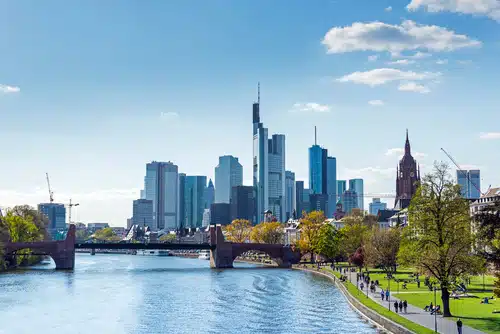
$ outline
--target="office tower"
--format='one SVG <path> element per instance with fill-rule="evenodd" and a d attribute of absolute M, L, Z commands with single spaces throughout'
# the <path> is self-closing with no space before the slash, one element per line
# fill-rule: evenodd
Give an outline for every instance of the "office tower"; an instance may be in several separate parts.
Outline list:
<path fill-rule="evenodd" d="M 152 229 L 154 228 L 153 211 L 153 201 L 145 199 L 139 199 L 133 201 L 133 208 L 132 225 L 147 226 Z"/>
<path fill-rule="evenodd" d="M 205 190 L 205 204 L 204 208 L 206 209 L 210 209 L 211 204 L 215 202 L 215 189 L 212 181 L 210 178 L 208 185 Z"/>
<path fill-rule="evenodd" d="M 346 180 L 337 180 L 337 202 L 339 199 L 342 203 L 342 196 L 347 189 L 347 184 Z"/>
<path fill-rule="evenodd" d="M 363 211 L 364 213 L 364 192 L 363 179 L 352 179 L 350 180 L 349 181 L 349 190 L 354 191 L 357 195 L 357 199 L 356 201 L 357 205 L 356 207 L 360 209 L 362 213 Z"/>
<path fill-rule="evenodd" d="M 379 210 L 386 210 L 387 208 L 387 204 L 382 202 L 381 202 L 380 198 L 373 198 L 371 203 L 369 203 L 369 213 L 373 215 L 378 215 Z"/>
<path fill-rule="evenodd" d="M 244 219 L 248 220 L 255 225 L 255 222 L 253 222 L 255 205 L 253 195 L 253 186 L 241 186 L 232 187 L 231 202 L 231 220 L 240 219 Z"/>
<path fill-rule="evenodd" d="M 211 205 L 210 214 L 210 220 L 212 225 L 216 225 L 218 224 L 223 225 L 227 225 L 231 223 L 231 205 L 227 203 L 214 203 Z"/>
<path fill-rule="evenodd" d="M 219 157 L 219 164 L 215 168 L 215 203 L 230 203 L 230 196 L 232 187 L 244 184 L 243 183 L 243 169 L 237 158 L 229 155 Z"/>
<path fill-rule="evenodd" d="M 311 206 L 310 200 L 311 190 L 307 188 L 305 188 L 302 193 L 303 197 L 302 198 L 302 203 L 303 213 L 304 211 L 307 213 L 311 212 L 312 209 Z"/>
<path fill-rule="evenodd" d="M 154 161 L 146 164 L 146 171 L 144 191 L 146 199 L 153 201 L 153 230 L 175 230 L 178 225 L 178 213 L 179 205 L 178 201 L 179 191 L 178 166 L 170 162 L 160 162 Z"/>
<path fill-rule="evenodd" d="M 185 224 L 184 228 L 197 228 L 202 227 L 203 214 L 205 207 L 205 201 L 204 196 L 207 183 L 206 176 L 186 176 L 185 182 L 184 195 L 185 217 Z"/>
<path fill-rule="evenodd" d="M 315 144 L 309 148 L 309 188 L 312 194 L 327 194 L 327 150 L 320 147 L 317 143 L 316 126 L 315 129 Z"/>
<path fill-rule="evenodd" d="M 418 182 L 420 181 L 420 170 L 415 159 L 411 156 L 411 149 L 408 134 L 408 130 L 406 130 L 406 134 L 405 151 L 404 155 L 401 159 L 397 168 L 395 209 L 403 209 L 408 207 L 412 198 L 416 191 Z"/>
<path fill-rule="evenodd" d="M 354 208 L 359 208 L 358 201 L 359 196 L 357 195 L 356 191 L 355 191 L 350 188 L 350 189 L 345 191 L 344 193 L 343 200 L 343 207 L 344 211 L 348 214 L 350 214 Z"/>
<path fill-rule="evenodd" d="M 286 203 L 285 208 L 286 206 L 286 212 L 285 221 L 287 221 L 295 215 L 296 215 L 296 192 L 295 173 L 289 171 L 285 171 L 286 183 L 285 199 Z"/>
<path fill-rule="evenodd" d="M 210 225 L 211 221 L 211 218 L 210 209 L 204 209 L 203 217 L 202 222 L 202 227 L 204 228 Z"/>
<path fill-rule="evenodd" d="M 179 173 L 178 180 L 178 214 L 176 226 L 176 229 L 180 231 L 186 228 L 186 217 L 185 200 L 186 174 L 182 173 Z"/>
<path fill-rule="evenodd" d="M 326 192 L 328 196 L 328 202 L 327 209 L 325 212 L 325 216 L 328 218 L 332 218 L 336 210 L 337 196 L 337 165 L 335 157 L 327 157 L 327 173 L 326 171 L 327 187 Z"/>
<path fill-rule="evenodd" d="M 480 198 L 481 194 L 480 189 L 480 170 L 457 170 L 457 183 L 460 185 L 462 197 L 469 199 L 476 199 Z"/>
<path fill-rule="evenodd" d="M 260 86 L 259 84 L 257 102 L 253 104 L 253 183 L 255 204 L 255 208 L 254 212 L 255 216 L 254 223 L 257 224 L 264 221 L 264 213 L 268 208 L 268 200 L 269 196 L 268 191 L 269 186 L 268 181 L 268 129 L 263 127 L 263 125 L 260 121 Z"/>
<path fill-rule="evenodd" d="M 328 200 L 328 195 L 326 194 L 310 194 L 309 199 L 310 197 L 309 201 L 310 211 L 321 211 L 326 215 L 327 210 L 329 205 Z M 326 218 L 330 218 L 332 217 L 328 217 Z"/>
<path fill-rule="evenodd" d="M 302 217 L 302 213 L 304 209 L 303 198 L 304 200 L 304 181 L 296 181 L 295 185 L 296 189 L 296 217 L 294 218 L 298 219 Z"/>
<path fill-rule="evenodd" d="M 42 203 L 38 205 L 38 211 L 43 214 L 48 218 L 48 226 L 47 228 L 50 235 L 54 238 L 59 230 L 66 230 L 66 209 L 64 204 L 54 203 Z"/>
<path fill-rule="evenodd" d="M 285 136 L 280 134 L 274 134 L 268 141 L 268 208 L 280 223 L 286 219 L 286 205 L 285 196 L 286 186 L 285 163 Z"/>

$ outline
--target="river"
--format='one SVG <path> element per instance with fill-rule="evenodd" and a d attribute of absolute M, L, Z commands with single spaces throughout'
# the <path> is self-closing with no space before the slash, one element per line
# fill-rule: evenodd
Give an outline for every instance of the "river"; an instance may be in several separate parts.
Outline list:
<path fill-rule="evenodd" d="M 214 270 L 209 268 L 209 261 L 174 257 L 159 257 L 124 255 L 99 255 L 77 254 L 75 270 L 71 272 L 54 271 L 54 264 L 37 266 L 28 270 L 0 273 L 0 334 L 67 333 L 97 334 L 204 333 L 287 333 L 376 333 L 376 329 L 364 321 L 351 309 L 342 295 L 327 278 L 309 273 L 293 270 L 260 267 L 242 263 L 235 264 L 236 269 Z"/>

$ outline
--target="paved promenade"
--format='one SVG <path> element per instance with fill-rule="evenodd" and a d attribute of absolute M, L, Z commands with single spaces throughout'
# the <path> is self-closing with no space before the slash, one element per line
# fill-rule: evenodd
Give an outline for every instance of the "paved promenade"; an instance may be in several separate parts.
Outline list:
<path fill-rule="evenodd" d="M 425 312 L 424 310 L 409 304 L 408 303 L 407 313 L 398 313 L 399 315 L 404 317 L 415 323 L 419 324 L 433 330 L 435 329 L 435 320 L 434 315 L 431 315 L 430 312 Z M 437 319 L 438 333 L 449 334 L 458 333 L 456 322 L 455 320 L 444 318 L 438 314 Z M 378 286 L 375 293 L 368 292 L 369 297 L 378 303 L 388 308 L 389 304 L 386 300 L 382 301 L 380 294 L 381 289 Z M 464 323 L 463 330 L 463 334 L 481 334 L 482 332 L 467 326 Z M 347 276 L 355 286 L 357 285 L 356 278 L 356 273 L 347 273 Z M 400 300 L 392 296 L 393 291 L 391 291 L 390 302 L 391 306 L 391 310 L 394 310 L 394 301 L 398 301 Z M 366 283 L 363 292 L 359 292 L 366 295 Z M 439 299 L 438 305 L 442 304 Z"/>

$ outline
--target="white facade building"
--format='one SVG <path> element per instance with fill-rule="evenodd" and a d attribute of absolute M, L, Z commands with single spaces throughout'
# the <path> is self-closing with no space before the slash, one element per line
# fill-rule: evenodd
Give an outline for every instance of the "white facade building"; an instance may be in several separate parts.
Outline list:
<path fill-rule="evenodd" d="M 285 136 L 280 134 L 275 134 L 268 141 L 268 192 L 269 196 L 268 201 L 268 207 L 267 209 L 271 211 L 278 221 L 284 221 L 286 218 L 286 202 L 285 200 L 286 196 L 285 192 L 286 188 L 285 157 Z"/>
<path fill-rule="evenodd" d="M 286 179 L 286 192 L 285 196 L 286 204 L 286 213 L 285 220 L 288 220 L 287 221 L 291 218 L 293 218 L 293 215 L 296 210 L 296 190 L 295 173 L 294 173 L 290 171 L 286 171 L 285 173 Z"/>

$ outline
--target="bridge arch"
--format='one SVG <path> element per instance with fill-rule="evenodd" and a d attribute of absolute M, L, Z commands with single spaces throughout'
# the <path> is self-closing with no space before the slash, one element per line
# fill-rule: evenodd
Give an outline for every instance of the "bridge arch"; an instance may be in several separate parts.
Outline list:
<path fill-rule="evenodd" d="M 5 246 L 5 253 L 7 256 L 14 253 L 19 250 L 25 249 L 29 249 L 33 250 L 35 254 L 50 256 L 54 261 L 56 265 L 56 269 L 73 269 L 75 260 L 75 225 L 70 225 L 67 235 L 65 240 L 57 241 L 24 242 L 8 242 Z"/>

